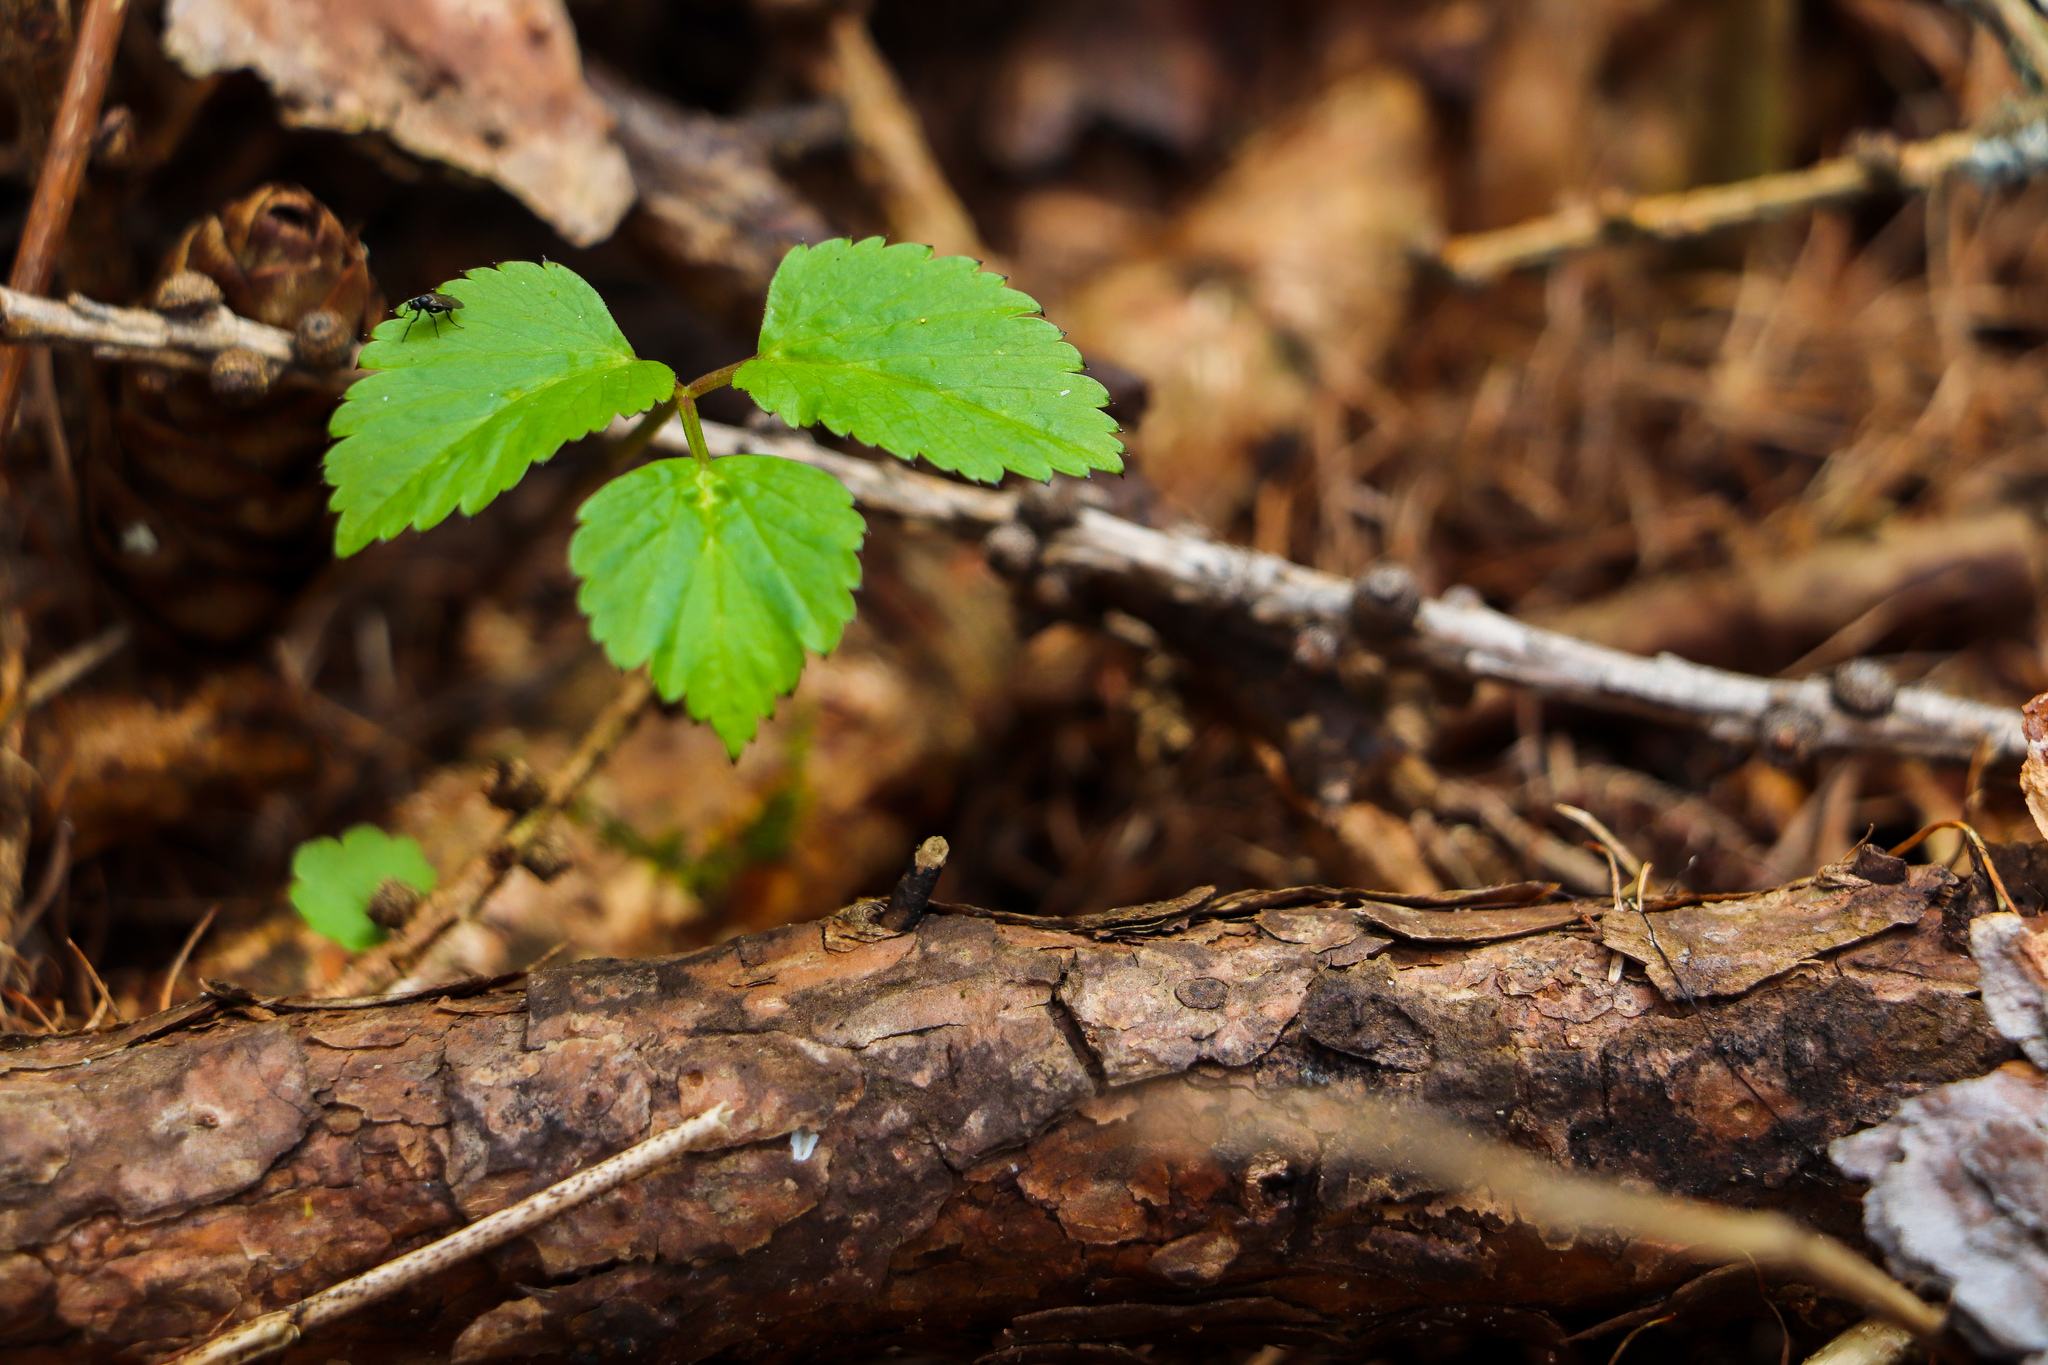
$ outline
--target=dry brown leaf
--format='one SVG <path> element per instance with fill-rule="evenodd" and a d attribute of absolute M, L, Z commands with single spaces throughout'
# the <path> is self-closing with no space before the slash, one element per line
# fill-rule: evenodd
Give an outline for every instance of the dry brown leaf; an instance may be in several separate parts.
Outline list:
<path fill-rule="evenodd" d="M 453 0 L 169 0 L 164 47 L 193 76 L 254 67 L 279 97 L 286 123 L 358 133 L 385 132 L 398 146 L 493 181 L 515 195 L 568 241 L 583 247 L 608 238 L 635 199 L 625 155 L 612 139 L 612 117 L 584 81 L 575 34 L 561 0 L 509 0 L 484 6 Z"/>
<path fill-rule="evenodd" d="M 1912 866 L 1866 845 L 1844 862 L 1822 869 L 1810 885 L 1781 887 L 1746 899 L 1712 902 L 1670 911 L 1609 911 L 1603 918 L 1602 943 L 1641 964 L 1666 999 L 1738 995 L 1816 955 L 1919 920 L 1943 888 L 1955 885 L 1951 875 L 1936 867 Z"/>
<path fill-rule="evenodd" d="M 2026 742 L 2026 755 L 2021 769 L 2020 782 L 2029 812 L 2044 838 L 2048 840 L 2048 693 L 2033 697 L 2022 709 L 2022 724 Z"/>

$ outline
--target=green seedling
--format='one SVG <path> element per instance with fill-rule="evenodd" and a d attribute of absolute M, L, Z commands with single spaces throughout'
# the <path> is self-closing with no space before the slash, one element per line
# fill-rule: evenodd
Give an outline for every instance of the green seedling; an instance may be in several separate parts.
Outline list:
<path fill-rule="evenodd" d="M 638 359 L 594 288 L 560 264 L 505 263 L 446 283 L 432 296 L 461 309 L 460 329 L 410 332 L 417 317 L 384 321 L 358 360 L 371 374 L 351 388 L 331 423 L 338 440 L 326 460 L 341 556 L 410 529 L 429 529 L 457 510 L 472 515 L 567 443 L 634 412 L 660 423 L 679 412 L 693 458 L 661 459 L 619 475 L 583 504 L 569 553 L 593 636 L 622 669 L 647 664 L 658 694 L 711 725 L 734 758 L 798 679 L 807 654 L 828 654 L 853 616 L 864 522 L 839 482 L 810 466 L 767 454 L 710 458 L 695 402 L 728 382 L 792 426 L 814 425 L 978 481 L 1120 470 L 1121 448 L 1103 390 L 1033 300 L 965 257 L 934 258 L 927 246 L 838 239 L 789 251 L 773 279 L 755 356 L 684 384 L 664 364 Z"/>

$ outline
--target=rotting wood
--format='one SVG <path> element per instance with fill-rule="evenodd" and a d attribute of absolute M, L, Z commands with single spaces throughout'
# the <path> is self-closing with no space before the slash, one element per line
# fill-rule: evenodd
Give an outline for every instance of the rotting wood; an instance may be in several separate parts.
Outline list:
<path fill-rule="evenodd" d="M 303 1345 L 309 1359 L 369 1357 L 386 1348 L 451 1351 L 454 1359 L 811 1359 L 896 1345 L 960 1358 L 1031 1342 L 1367 1343 L 1409 1310 L 1452 1303 L 1602 1319 L 1673 1287 L 1689 1274 L 1672 1249 L 1616 1236 L 1546 1242 L 1507 1207 L 1379 1171 L 1326 1115 L 1369 1097 L 1422 1101 L 1459 1122 L 1578 1166 L 1724 1202 L 1772 1205 L 1853 1237 L 1854 1191 L 1824 1160 L 1828 1141 L 1888 1117 L 1908 1094 L 1991 1068 L 2010 1054 L 1971 995 L 1975 969 L 1944 937 L 1943 912 L 1964 903 L 1954 879 L 1928 868 L 1887 880 L 1867 855 L 1809 893 L 1896 899 L 1892 927 L 1821 953 L 1729 1001 L 1671 1002 L 1634 971 L 1610 981 L 1610 952 L 1581 926 L 1459 947 L 1400 940 L 1356 892 L 1204 894 L 1086 929 L 963 914 L 937 903 L 912 933 L 831 940 L 829 923 L 796 925 L 670 959 L 579 963 L 448 1005 L 429 997 L 342 1009 L 221 994 L 169 1026 L 146 1019 L 115 1038 L 14 1040 L 0 1058 L 0 1341 L 22 1362 L 151 1360 L 432 1240 L 723 1099 L 737 1104 L 745 1146 L 647 1177 Z"/>

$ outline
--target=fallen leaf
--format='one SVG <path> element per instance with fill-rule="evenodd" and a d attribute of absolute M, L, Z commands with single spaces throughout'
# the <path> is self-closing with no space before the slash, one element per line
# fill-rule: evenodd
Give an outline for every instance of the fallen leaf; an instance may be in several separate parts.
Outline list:
<path fill-rule="evenodd" d="M 194 77 L 244 68 L 254 68 L 278 96 L 287 124 L 388 135 L 399 147 L 493 181 L 512 193 L 572 244 L 587 247 L 610 236 L 636 195 L 624 153 L 612 139 L 612 117 L 584 81 L 575 34 L 561 0 L 510 0 L 482 6 L 458 0 L 169 0 L 164 48 Z"/>
<path fill-rule="evenodd" d="M 1737 995 L 1815 955 L 1918 921 L 1938 893 L 1954 881 L 1940 868 L 1913 866 L 1865 845 L 1844 862 L 1822 870 L 1810 883 L 1777 888 L 1752 897 L 1711 902 L 1668 911 L 1609 911 L 1603 918 L 1602 943 L 1641 964 L 1665 998 Z"/>

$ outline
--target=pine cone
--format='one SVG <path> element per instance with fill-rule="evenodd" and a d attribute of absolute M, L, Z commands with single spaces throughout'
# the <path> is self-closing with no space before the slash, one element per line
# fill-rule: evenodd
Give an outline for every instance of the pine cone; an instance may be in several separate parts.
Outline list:
<path fill-rule="evenodd" d="M 328 561 L 331 538 L 320 470 L 336 395 L 257 367 L 227 365 L 211 376 L 137 367 L 123 371 L 112 437 L 96 441 L 87 481 L 90 537 L 107 577 L 159 623 L 188 639 L 219 645 L 242 643 L 271 627 L 299 590 Z M 152 298 L 177 280 L 181 301 L 204 276 L 234 312 L 302 335 L 302 362 L 345 364 L 351 339 L 365 338 L 384 310 L 362 243 L 303 188 L 271 184 L 193 226 L 164 260 Z"/>

